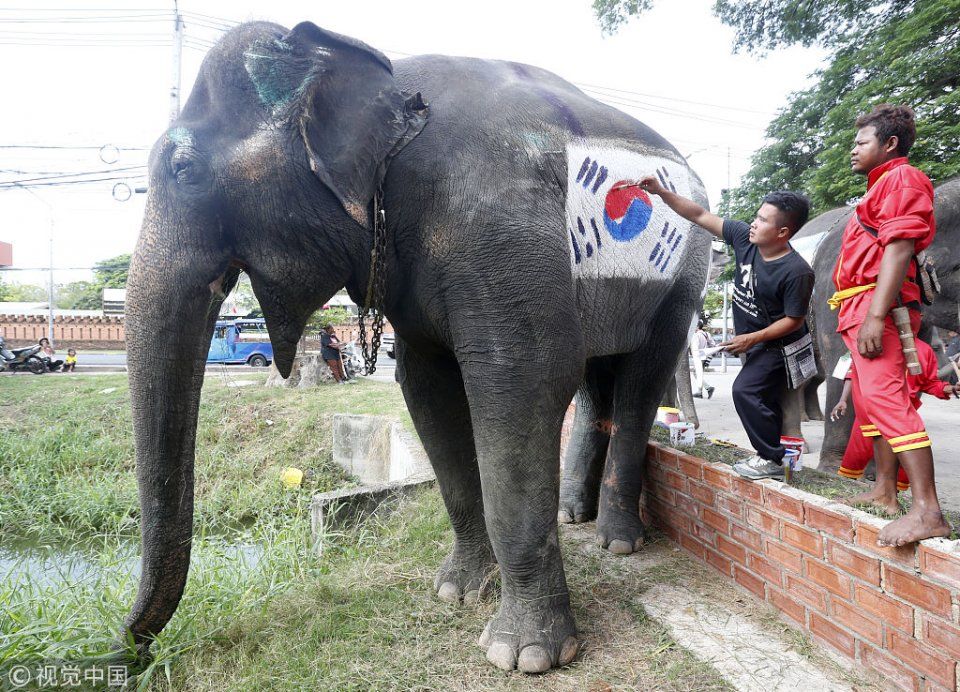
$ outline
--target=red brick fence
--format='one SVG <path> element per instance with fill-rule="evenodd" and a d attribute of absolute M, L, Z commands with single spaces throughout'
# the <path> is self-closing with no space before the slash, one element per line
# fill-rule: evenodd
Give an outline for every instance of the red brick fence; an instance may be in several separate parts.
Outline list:
<path fill-rule="evenodd" d="M 86 348 L 119 349 L 125 348 L 123 318 L 114 316 L 92 317 L 54 316 L 54 346 L 59 353 L 69 347 L 81 349 Z M 0 314 L 0 331 L 9 347 L 17 348 L 38 343 L 38 339 L 49 336 L 47 317 L 34 315 L 16 315 Z"/>
<path fill-rule="evenodd" d="M 644 520 L 655 524 L 683 548 L 776 608 L 812 636 L 857 663 L 883 674 L 898 688 L 912 690 L 957 690 L 960 648 L 960 541 L 928 540 L 917 546 L 894 549 L 876 546 L 877 532 L 886 522 L 868 514 L 774 481 L 750 482 L 739 478 L 728 465 L 709 462 L 651 442 L 646 453 L 648 474 L 642 505 Z"/>

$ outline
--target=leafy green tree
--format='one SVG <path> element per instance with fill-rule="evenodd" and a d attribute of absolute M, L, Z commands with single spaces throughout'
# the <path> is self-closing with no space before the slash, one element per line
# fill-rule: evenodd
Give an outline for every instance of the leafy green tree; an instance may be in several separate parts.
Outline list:
<path fill-rule="evenodd" d="M 95 278 L 94 283 L 98 285 L 101 289 L 106 288 L 124 288 L 126 284 L 131 260 L 131 254 L 124 254 L 109 259 L 103 260 L 95 264 L 93 270 Z"/>
<path fill-rule="evenodd" d="M 24 284 L 5 282 L 0 278 L 0 302 L 29 302 L 46 301 L 48 297 L 48 290 L 40 286 L 29 284 Z"/>
<path fill-rule="evenodd" d="M 88 281 L 75 281 L 67 284 L 58 286 L 55 297 L 57 307 L 69 310 L 98 310 L 102 308 L 102 289 L 96 283 Z"/>
<path fill-rule="evenodd" d="M 338 325 L 347 324 L 357 318 L 346 308 L 338 307 L 336 308 L 320 309 L 313 313 L 306 324 L 305 332 L 317 332 L 329 325 Z"/>
<path fill-rule="evenodd" d="M 742 49 L 758 54 L 791 44 L 820 45 L 830 50 L 830 63 L 815 74 L 819 81 L 811 88 L 793 93 L 766 130 L 770 144 L 755 154 L 750 171 L 722 202 L 718 213 L 741 218 L 753 213 L 765 193 L 773 189 L 795 189 L 809 194 L 815 214 L 848 203 L 864 192 L 864 179 L 850 172 L 848 155 L 855 134 L 854 120 L 882 101 L 912 105 L 917 115 L 917 141 L 911 152 L 911 160 L 937 183 L 960 173 L 960 70 L 960 0 L 826 0 L 814 3 L 807 0 L 716 0 L 714 14 L 737 31 L 735 50 Z M 601 25 L 617 27 L 626 18 L 648 8 L 631 11 L 635 2 L 607 0 L 597 10 Z"/>

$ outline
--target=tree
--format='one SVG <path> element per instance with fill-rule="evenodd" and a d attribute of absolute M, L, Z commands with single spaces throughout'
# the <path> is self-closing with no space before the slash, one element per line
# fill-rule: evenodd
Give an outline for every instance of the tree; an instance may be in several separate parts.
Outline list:
<path fill-rule="evenodd" d="M 48 290 L 43 287 L 30 284 L 8 283 L 0 279 L 0 302 L 29 302 L 46 301 L 48 298 Z"/>
<path fill-rule="evenodd" d="M 58 285 L 56 293 L 56 303 L 58 308 L 70 310 L 98 310 L 102 308 L 102 288 L 93 282 L 85 281 L 76 281 L 63 285 Z"/>
<path fill-rule="evenodd" d="M 855 117 L 881 102 L 907 103 L 916 110 L 918 135 L 910 159 L 937 183 L 960 173 L 960 108 L 960 0 L 827 0 L 815 3 L 808 0 L 717 0 L 713 11 L 725 23 L 737 29 L 737 48 L 760 54 L 774 48 L 796 44 L 825 46 L 832 54 L 828 65 L 816 73 L 817 85 L 793 94 L 766 130 L 770 144 L 754 154 L 750 171 L 722 202 L 718 213 L 735 217 L 752 216 L 765 193 L 774 189 L 802 190 L 810 196 L 814 214 L 848 203 L 864 192 L 864 179 L 850 173 L 848 153 L 852 145 Z M 604 3 L 607 12 L 627 12 L 632 2 L 611 0 Z"/>
<path fill-rule="evenodd" d="M 124 254 L 109 259 L 103 260 L 95 264 L 93 270 L 95 278 L 94 283 L 99 285 L 100 289 L 107 288 L 124 288 L 126 284 L 131 260 L 131 254 Z"/>

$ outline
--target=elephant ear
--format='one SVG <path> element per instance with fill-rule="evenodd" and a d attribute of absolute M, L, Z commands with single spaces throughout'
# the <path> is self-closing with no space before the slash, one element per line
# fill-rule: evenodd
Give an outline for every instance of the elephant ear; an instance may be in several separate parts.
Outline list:
<path fill-rule="evenodd" d="M 301 56 L 310 54 L 313 66 L 305 77 L 291 115 L 295 116 L 314 174 L 333 192 L 349 215 L 363 227 L 371 228 L 369 208 L 374 194 L 384 177 L 389 160 L 420 132 L 426 124 L 428 108 L 419 94 L 410 95 L 400 90 L 395 81 L 391 63 L 383 54 L 357 40 L 324 30 L 309 22 L 297 24 L 281 41 Z"/>

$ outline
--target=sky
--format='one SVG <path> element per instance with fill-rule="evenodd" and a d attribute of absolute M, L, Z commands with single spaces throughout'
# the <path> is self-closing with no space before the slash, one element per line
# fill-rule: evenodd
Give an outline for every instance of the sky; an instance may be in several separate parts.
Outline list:
<path fill-rule="evenodd" d="M 512 60 L 543 67 L 578 85 L 583 91 L 641 120 L 672 142 L 703 180 L 712 204 L 749 169 L 750 157 L 763 143 L 766 126 L 790 93 L 809 86 L 826 53 L 819 49 L 789 48 L 761 58 L 734 51 L 735 34 L 711 14 L 712 0 L 658 0 L 653 10 L 631 21 L 614 36 L 603 36 L 588 0 L 491 0 L 469 3 L 452 0 L 365 1 L 310 3 L 294 0 L 180 0 L 178 6 L 185 23 L 181 91 L 185 103 L 204 55 L 223 30 L 241 21 L 268 20 L 290 27 L 304 20 L 365 41 L 395 60 L 412 54 L 435 53 Z M 89 279 L 95 262 L 134 250 L 146 197 L 131 191 L 144 184 L 147 152 L 169 123 L 173 77 L 173 0 L 16 0 L 0 3 L 0 82 L 5 107 L 0 110 L 0 240 L 14 243 L 14 271 L 0 271 L 3 280 L 47 285 L 52 250 L 55 283 Z M 82 176 L 37 180 L 55 174 L 78 174 Z"/>

